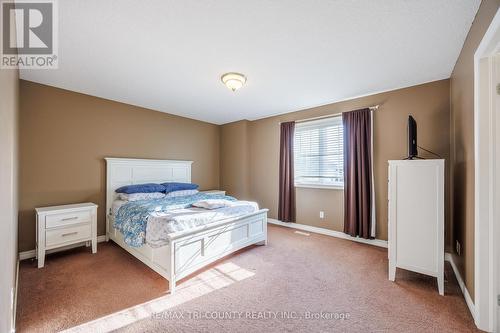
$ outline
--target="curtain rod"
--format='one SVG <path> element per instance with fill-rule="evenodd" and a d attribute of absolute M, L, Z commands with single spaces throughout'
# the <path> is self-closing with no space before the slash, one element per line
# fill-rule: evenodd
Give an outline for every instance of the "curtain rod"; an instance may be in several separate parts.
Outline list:
<path fill-rule="evenodd" d="M 349 112 L 354 110 L 349 110 L 351 111 L 344 111 L 333 114 L 326 115 L 322 116 L 307 118 L 294 121 L 297 123 L 310 121 L 315 120 L 316 120 L 338 116 L 345 112 Z M 374 105 L 372 106 L 366 107 L 372 111 L 376 111 L 379 107 L 381 105 Z M 279 124 L 283 123 L 284 122 L 279 122 Z"/>

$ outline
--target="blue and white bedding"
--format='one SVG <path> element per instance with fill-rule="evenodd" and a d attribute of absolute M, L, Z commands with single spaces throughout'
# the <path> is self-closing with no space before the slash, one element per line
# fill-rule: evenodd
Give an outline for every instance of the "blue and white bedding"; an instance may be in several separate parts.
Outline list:
<path fill-rule="evenodd" d="M 183 209 L 179 209 L 168 212 L 154 212 L 149 216 L 146 229 L 146 242 L 153 247 L 159 247 L 168 243 L 168 236 L 171 234 L 197 228 L 230 218 L 241 216 L 252 213 L 258 210 L 258 206 L 256 202 L 242 201 L 232 201 L 232 204 L 221 208 L 209 210 L 201 208 L 193 207 Z"/>
<path fill-rule="evenodd" d="M 121 202 L 116 207 L 113 203 L 114 219 L 114 228 L 123 234 L 125 243 L 133 247 L 140 247 L 147 241 L 153 246 L 161 246 L 165 244 L 167 239 L 166 235 L 173 232 L 177 232 L 198 226 L 218 221 L 222 219 L 233 217 L 250 213 L 259 209 L 256 203 L 242 204 L 237 204 L 236 199 L 230 196 L 200 193 L 192 195 L 168 198 L 163 198 L 155 200 L 147 200 L 128 202 Z M 192 204 L 198 201 L 210 199 L 224 199 L 235 202 L 234 207 L 226 207 L 214 210 L 208 210 L 197 208 L 191 208 Z M 148 228 L 149 221 L 153 221 L 151 225 Z"/>

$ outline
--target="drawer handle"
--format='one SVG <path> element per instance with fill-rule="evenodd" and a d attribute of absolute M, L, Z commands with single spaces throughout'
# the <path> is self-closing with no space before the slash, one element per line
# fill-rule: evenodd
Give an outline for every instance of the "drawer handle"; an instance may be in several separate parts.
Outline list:
<path fill-rule="evenodd" d="M 78 218 L 78 216 L 73 216 L 75 217 L 63 218 L 62 221 L 74 220 Z"/>
<path fill-rule="evenodd" d="M 73 235 L 75 235 L 79 232 L 69 232 L 71 233 L 62 234 L 62 237 Z"/>

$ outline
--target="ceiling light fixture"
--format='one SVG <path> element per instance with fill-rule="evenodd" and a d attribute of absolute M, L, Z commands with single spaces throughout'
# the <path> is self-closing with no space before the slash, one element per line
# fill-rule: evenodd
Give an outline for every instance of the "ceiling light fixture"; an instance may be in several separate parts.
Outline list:
<path fill-rule="evenodd" d="M 239 73 L 231 72 L 230 73 L 226 73 L 221 76 L 221 80 L 226 86 L 228 88 L 234 92 L 235 91 L 239 89 L 246 83 L 246 79 L 245 75 Z"/>

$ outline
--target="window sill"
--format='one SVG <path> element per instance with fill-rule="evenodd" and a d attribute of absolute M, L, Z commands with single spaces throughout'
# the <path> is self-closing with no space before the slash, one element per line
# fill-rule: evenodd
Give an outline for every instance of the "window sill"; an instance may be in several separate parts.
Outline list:
<path fill-rule="evenodd" d="M 336 185 L 330 185 L 312 184 L 295 184 L 295 187 L 298 188 L 306 188 L 323 189 L 342 190 L 344 190 L 344 186 Z"/>

